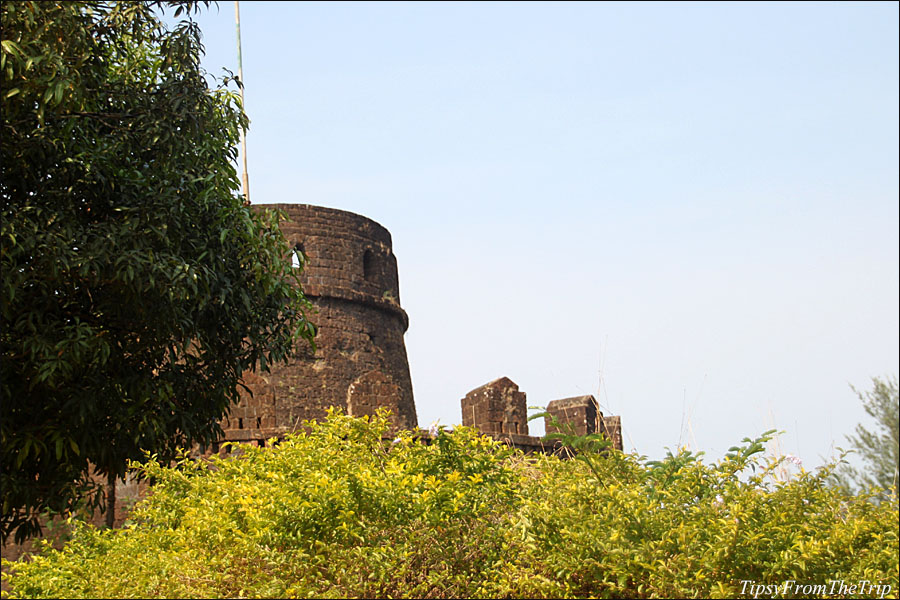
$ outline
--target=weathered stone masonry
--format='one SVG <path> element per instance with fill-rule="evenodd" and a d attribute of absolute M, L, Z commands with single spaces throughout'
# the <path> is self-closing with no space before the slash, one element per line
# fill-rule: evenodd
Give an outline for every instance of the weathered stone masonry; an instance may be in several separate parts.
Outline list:
<path fill-rule="evenodd" d="M 297 429 L 305 419 L 324 419 L 327 408 L 335 405 L 351 415 L 372 415 L 379 406 L 391 409 L 396 428 L 416 429 L 417 421 L 404 338 L 409 319 L 399 304 L 398 270 L 388 230 L 368 218 L 341 210 L 307 205 L 277 204 L 255 206 L 257 210 L 280 209 L 288 218 L 279 225 L 295 253 L 295 264 L 304 263 L 301 280 L 302 289 L 318 311 L 310 317 L 318 328 L 315 353 L 301 340 L 297 358 L 288 365 L 274 365 L 270 373 L 245 373 L 245 383 L 254 393 L 246 394 L 223 422 L 224 441 L 250 441 L 258 443 Z M 529 451 L 552 451 L 538 437 L 528 436 L 526 395 L 505 376 L 469 392 L 461 401 L 462 425 L 473 426 L 488 435 Z M 572 424 L 577 434 L 606 433 L 618 449 L 622 448 L 620 417 L 603 417 L 592 395 L 551 401 L 547 410 L 562 423 Z M 547 431 L 554 431 L 548 420 Z"/>
<path fill-rule="evenodd" d="M 482 433 L 528 435 L 526 396 L 510 378 L 502 377 L 469 392 L 461 401 L 462 425 L 478 428 Z"/>
<path fill-rule="evenodd" d="M 261 443 L 297 429 L 304 419 L 324 419 L 328 407 L 335 405 L 351 415 L 370 415 L 380 406 L 391 409 L 396 428 L 417 429 L 417 419 L 403 334 L 408 328 L 408 316 L 399 304 L 398 270 L 388 230 L 371 220 L 345 211 L 307 205 L 257 205 L 258 211 L 278 207 L 289 218 L 280 225 L 294 252 L 303 254 L 306 263 L 300 277 L 302 289 L 318 311 L 310 317 L 318 328 L 315 354 L 304 341 L 299 342 L 297 358 L 288 365 L 274 364 L 270 373 L 244 373 L 244 381 L 254 394 L 243 393 L 241 401 L 222 422 L 224 441 Z M 527 452 L 552 452 L 558 447 L 528 434 L 526 396 L 513 381 L 503 377 L 471 391 L 462 400 L 462 423 Z M 579 434 L 605 431 L 618 449 L 622 448 L 620 417 L 602 417 L 592 396 L 551 401 L 547 410 L 564 423 L 571 423 Z M 117 482 L 116 527 L 126 519 L 126 497 L 136 500 L 146 487 L 130 479 Z M 2 546 L 3 558 L 14 560 L 32 546 L 9 543 Z M 99 524 L 104 517 L 97 513 L 94 521 Z"/>
<path fill-rule="evenodd" d="M 368 218 L 341 210 L 307 205 L 277 204 L 256 206 L 260 210 L 276 208 L 285 212 L 288 220 L 281 223 L 281 229 L 294 251 L 302 254 L 305 263 L 301 276 L 301 287 L 318 311 L 310 316 L 317 327 L 316 348 L 314 355 L 303 340 L 299 343 L 298 356 L 291 364 L 273 366 L 271 373 L 246 373 L 245 382 L 253 391 L 253 395 L 246 394 L 223 422 L 226 441 L 257 441 L 281 436 L 295 429 L 306 419 L 323 419 L 329 406 L 339 407 L 351 415 L 373 414 L 377 406 L 391 408 L 396 426 L 407 429 L 417 428 L 417 421 L 407 357 L 403 336 L 408 326 L 408 317 L 400 306 L 397 264 L 392 249 L 390 232 Z"/>
<path fill-rule="evenodd" d="M 543 442 L 540 438 L 528 435 L 526 394 L 510 379 L 503 377 L 472 390 L 461 399 L 462 425 L 476 428 L 485 434 L 527 451 L 553 451 L 557 449 L 557 444 Z M 545 417 L 545 431 L 550 434 L 561 430 L 553 425 L 553 419 L 562 426 L 563 432 L 584 435 L 601 433 L 607 435 L 615 449 L 623 450 L 620 416 L 604 417 L 595 398 L 589 395 L 549 401 L 545 410 L 551 417 Z"/>

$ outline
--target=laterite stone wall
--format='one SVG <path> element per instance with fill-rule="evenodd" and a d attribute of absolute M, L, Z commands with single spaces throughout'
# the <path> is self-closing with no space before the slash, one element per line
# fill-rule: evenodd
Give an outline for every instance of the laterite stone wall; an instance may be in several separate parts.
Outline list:
<path fill-rule="evenodd" d="M 557 452 L 561 450 L 560 443 L 528 435 L 526 394 L 509 378 L 501 377 L 469 392 L 461 399 L 462 425 L 477 428 L 481 433 L 505 442 L 526 452 Z M 604 417 L 595 398 L 590 395 L 581 396 L 550 401 L 546 407 L 545 430 L 547 434 L 562 432 L 581 436 L 599 433 L 605 434 L 610 440 L 614 449 L 623 450 L 621 418 L 617 416 Z M 553 425 L 553 419 L 562 427 Z"/>
<path fill-rule="evenodd" d="M 397 263 L 392 250 L 390 233 L 382 226 L 366 217 L 340 210 L 308 205 L 277 204 L 254 206 L 257 210 L 281 209 L 289 219 L 281 223 L 281 228 L 291 247 L 305 256 L 305 263 L 301 276 L 301 287 L 318 311 L 309 317 L 317 327 L 316 348 L 314 355 L 303 340 L 299 344 L 297 358 L 290 364 L 273 366 L 270 373 L 246 373 L 245 382 L 253 391 L 253 396 L 246 394 L 222 424 L 226 441 L 257 441 L 281 436 L 299 427 L 304 419 L 323 419 L 329 406 L 335 406 L 350 414 L 373 414 L 376 408 L 383 406 L 392 410 L 396 427 L 415 430 L 417 421 L 407 357 L 403 336 L 408 326 L 408 317 L 400 305 Z"/>
<path fill-rule="evenodd" d="M 511 379 L 503 377 L 470 391 L 461 401 L 462 422 L 464 426 L 474 427 L 487 434 L 507 434 L 528 435 L 526 396 Z"/>

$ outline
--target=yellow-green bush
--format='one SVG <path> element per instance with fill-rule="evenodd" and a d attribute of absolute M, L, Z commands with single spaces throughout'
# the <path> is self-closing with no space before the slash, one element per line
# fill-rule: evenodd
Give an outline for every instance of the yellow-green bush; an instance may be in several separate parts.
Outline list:
<path fill-rule="evenodd" d="M 686 452 L 655 463 L 613 451 L 589 456 L 587 460 L 563 460 L 550 456 L 525 457 L 464 428 L 440 433 L 428 446 L 403 432 L 393 441 L 381 439 L 387 424 L 381 417 L 369 421 L 336 414 L 270 449 L 243 447 L 240 457 L 200 462 L 185 458 L 172 469 L 150 461 L 142 467 L 155 482 L 152 494 L 136 507 L 130 528 L 108 532 L 75 523 L 72 540 L 60 551 L 48 550 L 28 561 L 8 564 L 9 597 L 730 597 L 748 594 L 748 585 L 781 585 L 797 582 L 781 596 L 814 595 L 796 586 L 865 581 L 892 587 L 888 595 L 896 597 L 898 577 L 897 502 L 875 504 L 828 487 L 825 472 L 805 473 L 781 484 L 772 477 L 773 464 L 755 459 L 753 443 L 708 466 Z"/>

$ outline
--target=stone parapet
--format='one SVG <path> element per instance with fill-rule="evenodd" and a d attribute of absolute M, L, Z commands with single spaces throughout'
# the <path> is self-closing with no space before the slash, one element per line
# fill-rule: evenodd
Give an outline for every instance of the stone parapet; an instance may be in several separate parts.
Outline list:
<path fill-rule="evenodd" d="M 518 386 L 507 378 L 503 377 L 470 391 L 461 401 L 462 417 L 462 425 L 474 427 L 486 434 L 528 435 L 526 396 L 524 392 L 519 391 Z"/>

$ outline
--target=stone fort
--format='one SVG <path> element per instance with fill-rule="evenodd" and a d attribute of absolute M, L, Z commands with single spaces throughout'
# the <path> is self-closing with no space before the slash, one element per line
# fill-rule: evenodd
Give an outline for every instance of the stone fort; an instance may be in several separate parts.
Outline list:
<path fill-rule="evenodd" d="M 257 210 L 281 209 L 288 219 L 279 224 L 292 249 L 294 266 L 301 268 L 301 287 L 317 311 L 309 316 L 317 327 L 315 353 L 301 339 L 292 363 L 272 365 L 270 373 L 244 373 L 244 381 L 250 390 L 221 423 L 224 434 L 222 441 L 264 445 L 268 439 L 281 437 L 299 428 L 303 420 L 324 418 L 328 407 L 335 406 L 354 416 L 372 415 L 378 407 L 390 408 L 396 429 L 416 429 L 418 425 L 403 335 L 408 327 L 408 316 L 400 306 L 397 262 L 392 250 L 390 233 L 378 223 L 359 215 L 340 210 L 307 205 L 275 204 L 254 206 Z M 461 399 L 462 424 L 528 452 L 553 452 L 559 447 L 528 434 L 526 395 L 514 382 L 504 376 L 471 391 Z M 579 434 L 605 432 L 618 450 L 623 448 L 619 416 L 604 417 L 592 395 L 550 401 L 546 411 Z M 130 477 L 116 482 L 114 523 L 118 528 L 128 516 L 127 504 L 141 496 L 147 485 Z M 13 561 L 33 546 L 30 540 L 23 545 L 11 543 L 2 546 L 2 557 Z M 94 514 L 95 526 L 103 522 L 102 514 Z M 544 422 L 548 433 L 555 431 L 548 419 Z"/>
<path fill-rule="evenodd" d="M 288 218 L 279 225 L 293 251 L 292 264 L 301 269 L 300 286 L 317 311 L 309 316 L 317 328 L 315 352 L 301 339 L 293 362 L 273 365 L 269 373 L 244 373 L 244 382 L 250 390 L 222 421 L 223 441 L 260 445 L 298 429 L 305 419 L 324 419 L 327 408 L 335 406 L 354 416 L 372 415 L 378 407 L 390 408 L 396 429 L 418 429 L 404 336 L 410 320 L 401 307 L 396 258 L 391 247 L 391 233 L 373 220 L 346 211 L 302 204 L 255 204 L 256 210 L 280 209 Z M 525 395 L 511 379 L 501 377 L 469 392 L 461 401 L 462 424 L 476 428 L 486 435 L 528 452 L 553 452 L 559 447 L 529 435 Z M 592 395 L 550 401 L 546 411 L 581 434 L 605 432 L 618 450 L 623 448 L 619 417 L 604 417 Z M 141 496 L 147 485 L 130 477 L 115 483 L 116 506 L 113 521 L 118 528 L 128 517 L 128 506 Z M 32 540 L 23 544 L 7 543 L 2 546 L 2 558 L 16 560 L 33 546 Z M 96 526 L 104 521 L 99 512 L 92 519 Z M 545 423 L 548 433 L 555 431 L 548 419 Z"/>
<path fill-rule="evenodd" d="M 315 352 L 301 339 L 293 362 L 271 366 L 271 373 L 245 373 L 245 383 L 253 393 L 246 393 L 222 423 L 223 441 L 261 444 L 271 437 L 280 437 L 298 428 L 305 419 L 323 419 L 328 407 L 335 406 L 354 416 L 372 415 L 378 407 L 390 408 L 394 426 L 399 429 L 416 429 L 418 425 L 406 351 L 403 336 L 409 325 L 407 313 L 400 306 L 397 262 L 388 230 L 366 217 L 336 209 L 300 204 L 253 205 L 256 210 L 279 209 L 288 217 L 279 225 L 293 252 L 292 262 L 299 269 L 302 289 L 317 311 L 309 316 L 317 327 Z M 528 434 L 526 396 L 513 381 L 503 377 L 472 390 L 461 399 L 462 424 L 528 451 L 547 451 L 541 439 Z M 621 423 L 618 416 L 604 417 L 592 395 L 550 401 L 546 411 L 579 434 L 606 433 L 617 449 L 622 449 Z M 555 430 L 549 419 L 545 423 L 548 434 Z"/>

